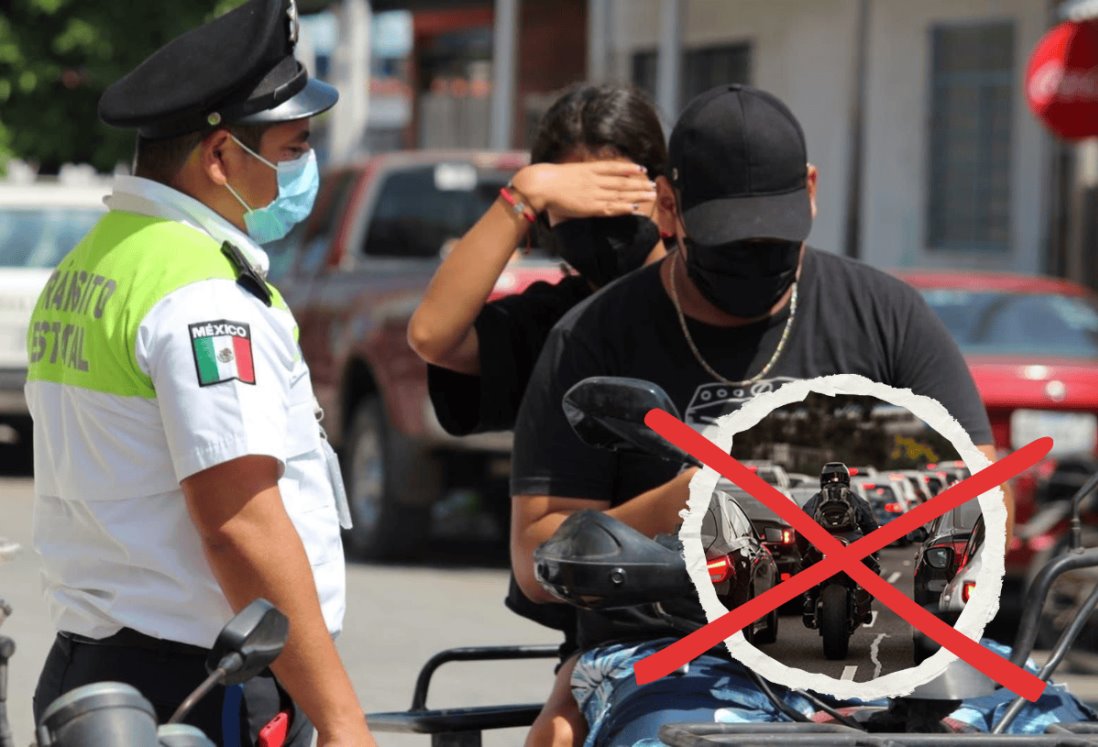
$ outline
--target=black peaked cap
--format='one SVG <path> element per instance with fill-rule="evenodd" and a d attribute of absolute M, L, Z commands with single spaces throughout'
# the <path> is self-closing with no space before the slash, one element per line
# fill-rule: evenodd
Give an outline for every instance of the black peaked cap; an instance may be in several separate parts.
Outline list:
<path fill-rule="evenodd" d="M 198 28 L 186 32 L 152 54 L 135 69 L 109 87 L 99 101 L 98 115 L 105 124 L 122 128 L 135 128 L 146 138 L 159 139 L 208 130 L 224 124 L 259 124 L 283 122 L 313 116 L 335 105 L 339 95 L 334 87 L 310 77 L 292 54 L 299 30 L 295 0 L 250 0 L 243 5 Z"/>

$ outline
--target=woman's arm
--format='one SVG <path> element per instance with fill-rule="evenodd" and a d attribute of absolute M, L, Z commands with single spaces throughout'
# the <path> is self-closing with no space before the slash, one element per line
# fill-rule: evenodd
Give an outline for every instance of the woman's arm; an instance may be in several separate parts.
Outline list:
<path fill-rule="evenodd" d="M 479 349 L 474 322 L 530 224 L 501 199 L 497 199 L 486 213 L 456 245 L 440 266 L 409 323 L 408 340 L 413 350 L 428 363 L 466 374 L 480 374 Z M 536 164 L 519 170 L 513 181 L 515 189 L 527 203 L 527 208 L 538 213 L 548 209 L 557 217 L 608 216 L 632 213 L 636 203 L 655 200 L 655 190 L 642 168 L 628 161 L 593 161 L 567 164 Z"/>

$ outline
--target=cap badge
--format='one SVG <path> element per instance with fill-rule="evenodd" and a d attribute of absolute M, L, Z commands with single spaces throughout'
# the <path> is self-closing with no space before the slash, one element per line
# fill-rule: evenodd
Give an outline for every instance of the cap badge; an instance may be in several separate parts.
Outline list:
<path fill-rule="evenodd" d="M 286 14 L 289 20 L 289 40 L 291 44 L 296 44 L 299 38 L 300 24 L 297 6 L 295 0 L 290 0 L 288 9 Z"/>

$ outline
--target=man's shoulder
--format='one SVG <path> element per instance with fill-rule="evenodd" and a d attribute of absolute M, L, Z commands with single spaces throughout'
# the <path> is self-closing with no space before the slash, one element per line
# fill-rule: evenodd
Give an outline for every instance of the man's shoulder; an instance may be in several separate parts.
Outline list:
<path fill-rule="evenodd" d="M 838 279 L 884 286 L 889 288 L 900 287 L 913 290 L 906 282 L 886 271 L 870 265 L 863 261 L 833 252 L 807 246 L 806 251 L 812 258 L 817 270 L 822 276 L 833 277 Z"/>
<path fill-rule="evenodd" d="M 918 291 L 904 281 L 888 272 L 859 260 L 821 249 L 807 247 L 806 265 L 816 274 L 815 282 L 828 293 L 841 292 L 855 299 L 862 299 L 877 304 L 891 305 L 908 303 L 919 298 Z"/>

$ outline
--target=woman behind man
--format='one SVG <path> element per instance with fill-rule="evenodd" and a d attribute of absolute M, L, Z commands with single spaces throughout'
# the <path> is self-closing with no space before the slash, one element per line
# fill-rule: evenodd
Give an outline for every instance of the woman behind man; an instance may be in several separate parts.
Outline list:
<path fill-rule="evenodd" d="M 616 278 L 666 255 L 662 239 L 674 234 L 673 195 L 665 175 L 667 163 L 666 141 L 656 112 L 642 92 L 626 87 L 577 85 L 565 93 L 546 112 L 533 141 L 530 165 L 520 170 L 488 211 L 456 245 L 439 268 L 409 324 L 408 337 L 412 347 L 428 364 L 429 393 L 440 423 L 453 435 L 512 429 L 528 380 L 550 330 L 567 311 Z M 575 656 L 573 609 L 560 605 L 535 605 L 522 594 L 513 579 L 506 603 L 516 613 L 565 633 L 556 684 L 527 738 L 527 745 L 582 745 L 587 728 L 570 692 L 570 678 Z M 557 253 L 577 272 L 554 284 L 536 282 L 522 293 L 487 303 L 488 296 L 529 229 L 535 231 L 538 246 Z"/>

